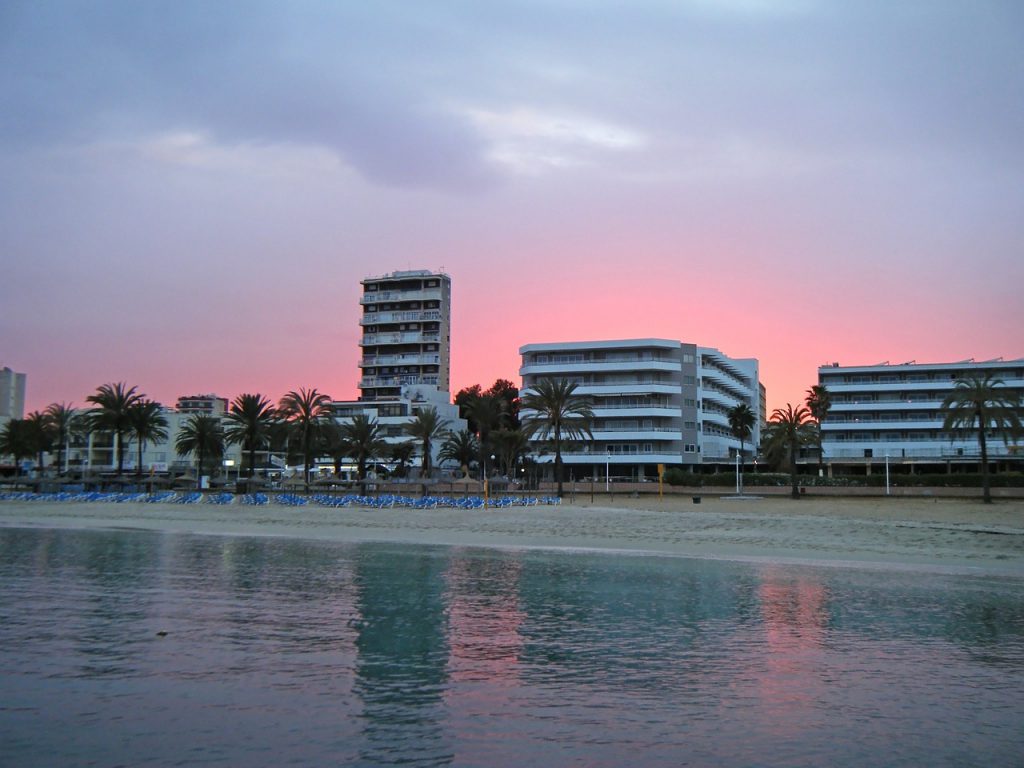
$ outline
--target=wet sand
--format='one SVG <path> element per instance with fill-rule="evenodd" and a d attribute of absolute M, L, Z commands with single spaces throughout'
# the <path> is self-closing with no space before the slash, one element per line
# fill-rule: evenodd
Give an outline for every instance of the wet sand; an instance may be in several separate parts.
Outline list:
<path fill-rule="evenodd" d="M 776 497 L 757 499 L 704 498 L 696 505 L 690 497 L 578 498 L 558 506 L 477 510 L 329 508 L 311 504 L 305 507 L 216 505 L 13 502 L 0 502 L 0 526 L 139 530 L 220 535 L 281 536 L 352 542 L 370 541 L 517 548 L 581 549 L 765 561 L 964 571 L 1024 577 L 1024 501 L 1003 501 L 989 506 L 973 500 L 881 498 L 867 499 L 806 498 L 798 501 Z"/>

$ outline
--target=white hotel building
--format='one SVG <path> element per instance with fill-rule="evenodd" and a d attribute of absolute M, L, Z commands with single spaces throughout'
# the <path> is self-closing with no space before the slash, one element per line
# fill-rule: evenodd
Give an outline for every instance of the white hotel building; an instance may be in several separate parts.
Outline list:
<path fill-rule="evenodd" d="M 540 379 L 566 379 L 577 383 L 576 394 L 586 397 L 594 411 L 593 440 L 573 442 L 562 449 L 568 475 L 578 477 L 602 477 L 607 469 L 613 477 L 656 477 L 658 465 L 689 467 L 701 464 L 728 464 L 735 458 L 741 446 L 729 428 L 727 413 L 734 406 L 745 402 L 755 414 L 755 424 L 743 455 L 752 456 L 759 441 L 764 411 L 763 387 L 759 383 L 756 359 L 733 359 L 714 349 L 666 339 L 632 339 L 626 340 L 528 344 L 520 348 L 522 385 L 521 395 L 526 395 Z M 539 463 L 551 463 L 555 459 L 540 441 L 531 445 Z M 524 410 L 520 418 L 528 418 L 531 412 Z"/>
<path fill-rule="evenodd" d="M 925 470 L 928 464 L 950 469 L 956 464 L 977 465 L 980 453 L 976 433 L 947 433 L 942 428 L 944 417 L 940 407 L 944 399 L 954 388 L 957 380 L 969 376 L 990 374 L 1024 398 L 1024 359 L 1005 361 L 999 359 L 983 362 L 967 361 L 931 364 L 906 363 L 897 365 L 843 366 L 836 363 L 818 368 L 818 382 L 830 392 L 831 408 L 822 425 L 823 459 L 830 467 L 861 468 L 868 472 L 881 468 L 887 461 Z M 987 445 L 992 461 L 1019 459 L 1017 446 L 994 437 Z"/>

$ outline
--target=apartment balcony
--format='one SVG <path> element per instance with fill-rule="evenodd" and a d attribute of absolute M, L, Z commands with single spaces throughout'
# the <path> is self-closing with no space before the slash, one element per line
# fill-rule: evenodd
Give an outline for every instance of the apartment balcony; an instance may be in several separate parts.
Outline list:
<path fill-rule="evenodd" d="M 519 371 L 520 376 L 534 375 L 541 376 L 568 377 L 574 374 L 600 372 L 598 373 L 631 372 L 654 372 L 677 373 L 681 372 L 681 363 L 677 361 L 653 359 L 649 360 L 617 361 L 585 361 L 566 363 L 527 363 L 522 365 Z"/>
<path fill-rule="evenodd" d="M 679 453 L 653 452 L 647 453 L 612 454 L 607 458 L 608 454 L 603 452 L 587 453 L 563 453 L 562 457 L 564 465 L 602 465 L 606 463 L 613 467 L 626 465 L 647 464 L 659 464 L 676 465 L 684 462 L 683 455 Z M 534 457 L 538 464 L 552 464 L 554 460 L 553 453 Z M 692 458 L 686 463 L 694 463 Z M 695 454 L 685 454 L 691 457 Z M 578 482 L 583 479 L 577 478 Z"/>
<path fill-rule="evenodd" d="M 360 319 L 360 325 L 376 325 L 409 322 L 440 321 L 442 316 L 441 310 L 436 309 L 429 310 L 418 310 L 364 313 Z"/>
<path fill-rule="evenodd" d="M 359 367 L 391 366 L 400 365 L 412 365 L 416 366 L 431 365 L 439 365 L 441 356 L 435 353 L 418 355 L 414 354 L 394 355 L 365 355 L 358 363 Z"/>
<path fill-rule="evenodd" d="M 829 419 L 835 414 L 852 413 L 868 411 L 882 411 L 927 410 L 931 411 L 938 410 L 942 403 L 942 398 L 934 399 L 926 399 L 919 395 L 913 395 L 922 399 L 911 399 L 892 397 L 875 400 L 866 400 L 859 402 L 833 402 L 829 412 Z"/>
<path fill-rule="evenodd" d="M 861 459 L 884 460 L 887 454 L 891 459 L 914 458 L 926 458 L 950 460 L 980 459 L 980 450 L 977 443 L 927 440 L 901 440 L 888 442 L 877 441 L 822 442 L 825 459 Z M 988 446 L 988 454 L 991 461 L 1008 458 L 1020 458 L 1024 453 L 1018 446 L 1006 446 L 999 442 Z M 871 450 L 872 457 L 865 457 L 865 450 Z"/>
<path fill-rule="evenodd" d="M 369 333 L 363 335 L 359 342 L 360 346 L 377 346 L 397 344 L 438 343 L 440 339 L 440 333 L 435 331 L 427 332 L 417 331 Z"/>
<path fill-rule="evenodd" d="M 626 406 L 604 407 L 593 404 L 592 408 L 595 418 L 640 418 L 644 417 L 671 418 L 679 419 L 681 415 L 681 407 L 655 406 Z"/>
<path fill-rule="evenodd" d="M 632 428 L 611 428 L 595 427 L 592 432 L 594 440 L 615 441 L 682 441 L 682 429 L 668 427 Z"/>
<path fill-rule="evenodd" d="M 643 395 L 651 394 L 664 395 L 682 395 L 681 385 L 665 383 L 587 383 L 578 385 L 573 394 L 584 396 Z M 524 394 L 530 392 L 530 388 L 526 387 L 523 391 Z"/>
<path fill-rule="evenodd" d="M 396 375 L 394 376 L 384 376 L 364 377 L 359 380 L 358 385 L 359 389 L 365 389 L 383 387 L 398 387 L 408 385 L 437 385 L 439 380 L 437 375 L 420 376 L 414 375 Z"/>
<path fill-rule="evenodd" d="M 884 431 L 896 429 L 901 430 L 933 430 L 937 431 L 942 429 L 943 419 L 928 420 L 910 419 L 859 419 L 837 420 L 830 418 L 821 424 L 822 434 L 831 433 L 857 431 Z"/>
<path fill-rule="evenodd" d="M 401 291 L 397 290 L 364 292 L 360 298 L 360 304 L 366 305 L 387 302 L 428 301 L 440 301 L 442 297 L 442 291 L 440 287 L 432 287 L 419 290 Z"/>
<path fill-rule="evenodd" d="M 731 393 L 735 392 L 738 398 L 744 398 L 749 391 L 749 385 L 745 378 L 736 378 L 714 367 L 702 367 L 697 371 L 703 383 L 709 381 Z"/>

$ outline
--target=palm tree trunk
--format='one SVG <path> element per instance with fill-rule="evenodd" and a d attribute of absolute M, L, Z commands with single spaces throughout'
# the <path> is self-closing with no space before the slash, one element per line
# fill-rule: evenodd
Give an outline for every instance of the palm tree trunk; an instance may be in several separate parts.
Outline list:
<path fill-rule="evenodd" d="M 197 469 L 197 490 L 201 490 L 202 486 L 202 478 L 204 459 L 204 453 L 201 441 L 197 451 L 198 466 Z"/>
<path fill-rule="evenodd" d="M 119 478 L 123 473 L 123 467 L 125 447 L 123 435 L 120 431 L 115 432 L 115 437 L 117 444 L 117 474 Z"/>
<path fill-rule="evenodd" d="M 142 464 L 143 446 L 143 442 L 140 438 L 138 445 L 136 476 L 141 479 L 142 473 Z"/>
<path fill-rule="evenodd" d="M 743 438 L 741 438 L 740 456 L 739 465 L 739 492 L 742 496 L 744 488 L 743 484 L 744 454 L 745 443 Z"/>
<path fill-rule="evenodd" d="M 800 497 L 797 478 L 797 444 L 795 438 L 794 438 L 790 446 L 791 476 L 792 488 L 791 493 L 792 499 L 799 499 Z"/>
<path fill-rule="evenodd" d="M 255 462 L 255 440 L 251 441 L 250 442 L 248 454 L 249 456 L 249 471 L 248 476 L 250 480 L 254 478 Z"/>
<path fill-rule="evenodd" d="M 981 455 L 981 469 L 983 493 L 983 503 L 992 503 L 990 488 L 990 482 L 988 470 L 988 463 L 987 444 L 985 432 L 985 420 L 982 413 L 978 413 L 978 419 L 979 425 L 978 436 Z"/>
<path fill-rule="evenodd" d="M 555 459 L 555 471 L 557 486 L 557 497 L 563 498 L 563 465 L 561 453 L 561 442 L 560 431 L 557 426 L 554 431 L 554 438 L 556 454 Z"/>

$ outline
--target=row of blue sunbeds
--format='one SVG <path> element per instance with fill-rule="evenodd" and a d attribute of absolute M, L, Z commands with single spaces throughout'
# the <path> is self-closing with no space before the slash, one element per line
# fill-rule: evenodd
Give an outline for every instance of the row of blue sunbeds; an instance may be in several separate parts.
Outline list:
<path fill-rule="evenodd" d="M 183 492 L 167 491 L 152 493 L 126 492 L 64 491 L 55 493 L 17 492 L 0 492 L 0 501 L 40 501 L 74 503 L 91 502 L 114 503 L 158 503 L 230 505 L 236 503 L 259 506 L 273 503 L 291 507 L 308 506 L 340 507 L 428 509 L 441 508 L 464 509 L 521 507 L 543 505 L 558 505 L 561 500 L 557 497 L 502 496 L 485 499 L 479 496 L 456 497 L 438 496 L 413 497 L 387 494 L 368 496 L 352 494 L 343 496 L 316 494 L 309 496 L 286 493 L 272 495 L 255 493 L 239 496 L 223 492 Z"/>

